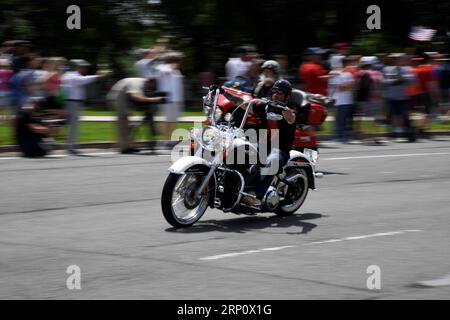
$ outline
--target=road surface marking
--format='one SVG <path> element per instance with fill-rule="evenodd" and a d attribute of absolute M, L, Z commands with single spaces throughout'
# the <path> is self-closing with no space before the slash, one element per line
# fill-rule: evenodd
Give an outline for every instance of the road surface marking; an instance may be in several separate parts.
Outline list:
<path fill-rule="evenodd" d="M 203 257 L 198 260 L 216 260 L 224 258 L 234 257 L 242 255 L 245 255 L 267 251 L 275 251 L 282 250 L 288 248 L 293 248 L 298 246 L 294 246 L 288 245 L 290 246 L 275 247 L 258 249 L 256 250 L 250 250 L 239 252 L 230 253 L 218 255 Z"/>
<path fill-rule="evenodd" d="M 402 157 L 404 157 L 423 156 L 442 155 L 450 155 L 450 153 L 446 152 L 448 153 L 424 153 L 408 154 L 404 154 L 384 155 L 379 155 L 365 156 L 345 157 L 325 158 L 321 158 L 320 161 L 341 160 L 363 159 L 378 158 Z"/>
<path fill-rule="evenodd" d="M 366 239 L 375 237 L 379 237 L 395 235 L 413 232 L 420 232 L 423 230 L 406 230 L 402 231 L 398 231 L 381 233 L 372 234 L 368 235 L 354 236 L 337 239 L 333 239 L 322 241 L 312 242 L 308 244 L 314 244 L 320 244 L 333 243 L 345 241 L 358 240 Z"/>
<path fill-rule="evenodd" d="M 354 236 L 337 239 L 332 239 L 324 241 L 320 241 L 307 243 L 302 245 L 310 245 L 332 243 L 340 242 L 344 241 L 359 240 L 376 237 L 381 237 L 408 233 L 415 232 L 420 232 L 423 230 L 401 230 L 403 231 L 398 231 L 379 233 L 366 235 Z M 214 260 L 219 260 L 219 259 L 235 257 L 239 256 L 246 255 L 268 251 L 278 251 L 290 248 L 295 248 L 300 246 L 298 245 L 288 245 L 284 246 L 264 248 L 255 250 L 250 250 L 217 255 L 203 257 L 198 259 L 203 261 Z"/>

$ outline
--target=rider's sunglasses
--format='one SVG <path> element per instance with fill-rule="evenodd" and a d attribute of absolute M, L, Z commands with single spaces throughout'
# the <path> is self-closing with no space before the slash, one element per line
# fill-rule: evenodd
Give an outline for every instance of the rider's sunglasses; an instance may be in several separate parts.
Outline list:
<path fill-rule="evenodd" d="M 278 93 L 279 94 L 284 94 L 284 92 L 280 90 L 272 90 L 272 94 Z"/>

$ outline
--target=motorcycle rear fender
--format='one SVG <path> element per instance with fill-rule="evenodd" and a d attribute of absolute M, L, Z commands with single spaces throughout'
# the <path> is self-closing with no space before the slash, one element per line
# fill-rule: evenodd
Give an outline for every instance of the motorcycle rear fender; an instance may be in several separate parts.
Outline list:
<path fill-rule="evenodd" d="M 305 155 L 299 151 L 291 150 L 290 153 L 290 158 L 286 166 L 287 167 L 301 167 L 305 169 L 307 173 L 308 176 L 309 188 L 314 190 L 316 189 L 315 184 L 315 175 L 314 168 L 313 166 Z"/>

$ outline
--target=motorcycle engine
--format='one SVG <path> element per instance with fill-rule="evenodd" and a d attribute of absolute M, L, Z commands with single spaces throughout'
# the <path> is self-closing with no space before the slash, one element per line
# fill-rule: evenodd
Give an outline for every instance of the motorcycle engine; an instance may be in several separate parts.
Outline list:
<path fill-rule="evenodd" d="M 266 193 L 266 194 L 264 197 L 263 202 L 265 205 L 268 211 L 274 211 L 277 207 L 279 205 L 280 199 L 276 189 L 271 186 Z"/>

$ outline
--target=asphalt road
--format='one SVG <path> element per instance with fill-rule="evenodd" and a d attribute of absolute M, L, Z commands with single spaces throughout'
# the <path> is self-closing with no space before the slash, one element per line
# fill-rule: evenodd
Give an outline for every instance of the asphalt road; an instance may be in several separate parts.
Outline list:
<path fill-rule="evenodd" d="M 450 193 L 450 138 L 438 141 L 415 143 L 390 143 L 385 146 L 372 146 L 329 144 L 322 148 L 319 168 L 326 174 L 318 183 L 318 190 L 310 192 L 304 205 L 295 216 L 282 218 L 269 214 L 254 216 L 238 216 L 209 209 L 197 225 L 186 230 L 174 230 L 165 222 L 160 209 L 160 195 L 170 162 L 170 156 L 101 154 L 79 157 L 62 157 L 34 160 L 0 156 L 0 299 L 424 299 L 450 299 Z M 81 290 L 69 290 L 65 284 L 70 275 L 66 272 L 70 265 L 78 265 L 81 272 Z M 380 289 L 367 288 L 368 266 L 379 266 Z M 418 282 L 432 280 L 433 287 L 418 286 Z"/>

